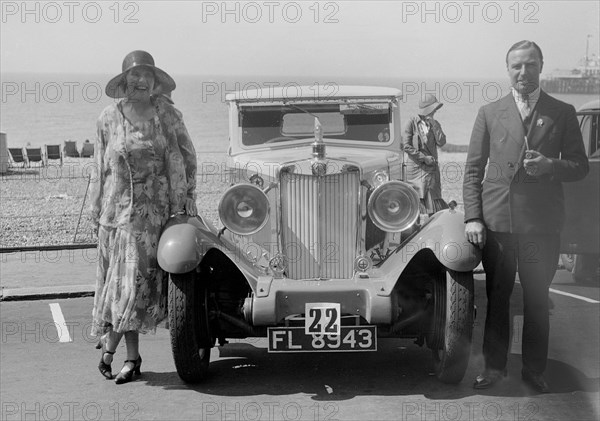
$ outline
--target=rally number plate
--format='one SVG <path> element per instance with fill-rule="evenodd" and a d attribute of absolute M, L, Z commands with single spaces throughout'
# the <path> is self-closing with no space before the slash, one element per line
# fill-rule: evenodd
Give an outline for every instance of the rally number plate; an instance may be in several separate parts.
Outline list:
<path fill-rule="evenodd" d="M 305 303 L 305 334 L 309 335 L 318 334 L 328 335 L 326 334 L 340 335 L 341 319 L 341 307 L 340 303 Z"/>
<path fill-rule="evenodd" d="M 305 327 L 278 327 L 268 328 L 268 352 L 346 352 L 377 351 L 376 326 L 340 326 L 340 335 L 332 334 L 305 334 Z"/>

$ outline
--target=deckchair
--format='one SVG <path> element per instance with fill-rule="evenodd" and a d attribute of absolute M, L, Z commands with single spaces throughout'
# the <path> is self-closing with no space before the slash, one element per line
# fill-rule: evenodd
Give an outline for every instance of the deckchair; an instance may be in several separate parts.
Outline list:
<path fill-rule="evenodd" d="M 45 153 L 44 160 L 44 162 L 47 167 L 49 159 L 50 160 L 58 160 L 60 161 L 60 165 L 62 168 L 63 162 L 63 157 L 61 149 L 61 145 L 44 145 Z"/>
<path fill-rule="evenodd" d="M 94 154 L 94 144 L 90 143 L 83 143 L 81 153 L 81 157 L 84 158 L 92 157 Z"/>
<path fill-rule="evenodd" d="M 42 148 L 35 148 L 27 147 L 26 149 L 26 153 L 28 162 L 28 166 L 31 166 L 32 161 L 33 162 L 39 162 L 40 166 L 44 166 L 43 154 L 42 153 Z"/>
<path fill-rule="evenodd" d="M 10 153 L 11 161 L 10 166 L 13 166 L 15 164 L 22 163 L 23 167 L 28 166 L 28 163 L 27 158 L 23 151 L 23 148 L 8 148 Z"/>
<path fill-rule="evenodd" d="M 80 157 L 79 150 L 78 152 L 76 141 L 75 141 L 68 140 L 64 142 L 64 146 L 63 151 L 65 157 Z"/>

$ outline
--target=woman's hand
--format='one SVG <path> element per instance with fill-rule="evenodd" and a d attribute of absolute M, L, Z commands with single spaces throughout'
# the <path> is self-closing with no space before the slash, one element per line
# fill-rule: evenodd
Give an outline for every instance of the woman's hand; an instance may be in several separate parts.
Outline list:
<path fill-rule="evenodd" d="M 195 216 L 198 214 L 196 205 L 195 200 L 188 197 L 188 198 L 185 199 L 185 211 L 187 215 L 191 216 Z"/>
<path fill-rule="evenodd" d="M 424 163 L 427 165 L 434 165 L 436 162 L 435 158 L 429 155 L 424 157 Z"/>

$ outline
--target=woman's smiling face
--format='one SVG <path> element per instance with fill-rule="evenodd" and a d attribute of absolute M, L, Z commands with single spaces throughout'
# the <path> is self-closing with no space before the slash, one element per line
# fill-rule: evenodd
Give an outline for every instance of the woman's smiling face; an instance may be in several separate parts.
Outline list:
<path fill-rule="evenodd" d="M 128 72 L 125 79 L 127 88 L 126 90 L 128 99 L 149 100 L 153 92 L 155 83 L 155 77 L 153 71 L 148 68 L 140 66 L 133 69 Z"/>

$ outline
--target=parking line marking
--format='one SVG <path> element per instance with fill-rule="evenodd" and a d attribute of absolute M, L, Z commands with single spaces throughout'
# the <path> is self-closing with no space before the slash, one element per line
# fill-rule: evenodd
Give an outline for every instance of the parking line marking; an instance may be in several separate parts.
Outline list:
<path fill-rule="evenodd" d="M 589 298 L 566 292 L 550 288 L 549 291 L 557 294 L 562 295 L 581 300 L 587 302 L 595 304 L 599 304 L 600 302 L 596 300 Z"/>
<path fill-rule="evenodd" d="M 50 303 L 49 305 L 50 307 L 59 338 L 59 342 L 72 342 L 62 311 L 58 303 Z"/>

